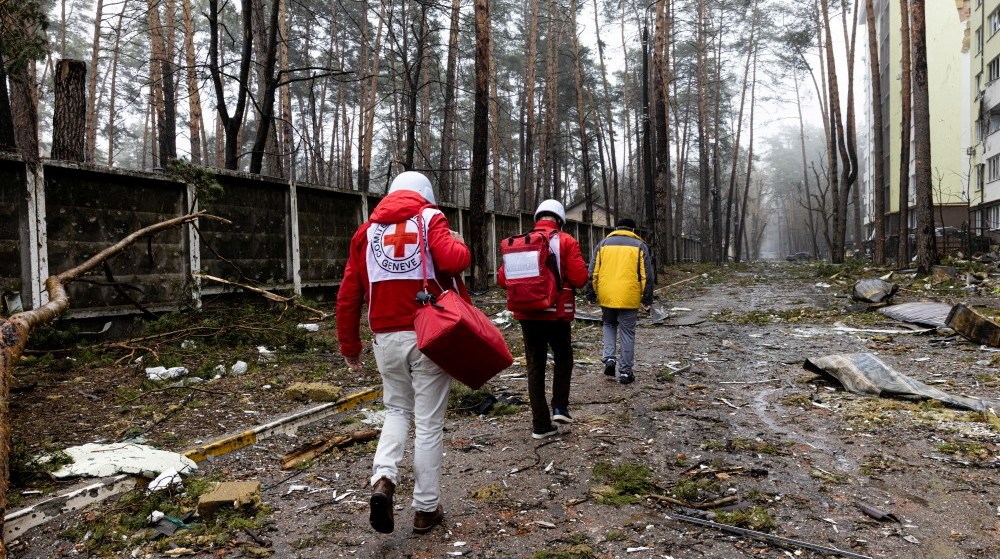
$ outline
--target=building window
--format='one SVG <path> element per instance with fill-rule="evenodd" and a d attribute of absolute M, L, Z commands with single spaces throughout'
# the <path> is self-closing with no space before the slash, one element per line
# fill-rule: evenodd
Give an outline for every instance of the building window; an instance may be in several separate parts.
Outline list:
<path fill-rule="evenodd" d="M 989 16 L 990 38 L 1000 30 L 1000 9 L 995 9 Z"/>
<path fill-rule="evenodd" d="M 1000 78 L 1000 56 L 990 61 L 988 67 L 988 82 L 991 82 L 999 78 Z"/>
<path fill-rule="evenodd" d="M 992 182 L 1000 179 L 1000 155 L 995 156 L 991 157 L 987 160 L 987 182 Z"/>
<path fill-rule="evenodd" d="M 982 220 L 983 222 L 983 211 L 981 210 L 974 213 L 974 227 L 976 231 L 981 233 L 983 225 Z"/>
<path fill-rule="evenodd" d="M 983 36 L 982 27 L 976 29 L 975 33 L 976 47 L 976 53 L 979 54 L 983 51 Z"/>
<path fill-rule="evenodd" d="M 995 205 L 987 208 L 986 227 L 989 231 L 1000 229 L 1000 205 Z"/>
<path fill-rule="evenodd" d="M 978 143 L 982 141 L 982 123 L 981 119 L 977 119 L 974 124 L 973 130 L 974 134 L 974 143 Z"/>
<path fill-rule="evenodd" d="M 982 164 L 975 166 L 977 167 L 976 180 L 976 187 L 977 191 L 982 191 L 985 180 L 985 168 Z"/>

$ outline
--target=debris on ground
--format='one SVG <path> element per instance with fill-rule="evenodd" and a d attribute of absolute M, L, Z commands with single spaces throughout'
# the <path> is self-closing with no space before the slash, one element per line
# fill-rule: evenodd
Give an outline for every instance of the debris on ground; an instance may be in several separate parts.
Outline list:
<path fill-rule="evenodd" d="M 863 502 L 858 502 L 857 505 L 864 514 L 878 521 L 888 521 L 900 523 L 900 519 L 891 513 L 887 513 L 873 506 Z"/>
<path fill-rule="evenodd" d="M 171 468 L 164 471 L 154 479 L 150 483 L 147 488 L 147 492 L 153 492 L 170 488 L 175 486 L 182 485 L 182 480 L 180 474 L 176 469 Z"/>
<path fill-rule="evenodd" d="M 875 304 L 887 302 L 898 291 L 899 287 L 897 284 L 876 278 L 860 280 L 855 283 L 852 292 L 852 299 L 856 301 Z"/>
<path fill-rule="evenodd" d="M 892 305 L 878 309 L 879 313 L 899 321 L 932 327 L 940 329 L 947 328 L 947 318 L 953 306 L 945 303 L 922 301 Z"/>
<path fill-rule="evenodd" d="M 869 353 L 834 355 L 818 358 L 810 358 L 805 361 L 804 368 L 811 372 L 835 379 L 850 392 L 863 395 L 894 397 L 914 397 L 924 399 L 933 399 L 954 407 L 976 411 L 986 411 L 990 409 L 1000 409 L 1000 400 L 952 395 L 913 379 L 894 370 L 874 355 Z"/>
<path fill-rule="evenodd" d="M 237 360 L 232 366 L 229 373 L 233 376 L 238 376 L 242 375 L 246 373 L 248 369 L 248 364 L 241 360 Z"/>
<path fill-rule="evenodd" d="M 318 332 L 320 328 L 320 324 L 310 323 L 301 323 L 296 326 L 299 329 L 305 330 L 307 332 Z"/>
<path fill-rule="evenodd" d="M 161 450 L 146 445 L 125 442 L 104 444 L 90 443 L 79 446 L 66 448 L 62 452 L 74 461 L 51 473 L 54 478 L 61 479 L 79 477 L 106 477 L 121 473 L 139 475 L 149 478 L 154 478 L 169 470 L 187 474 L 197 470 L 196 463 L 180 454 Z"/>
<path fill-rule="evenodd" d="M 497 313 L 493 316 L 492 321 L 500 330 L 505 330 L 513 325 L 515 321 L 513 316 L 513 312 L 508 310 L 504 310 Z"/>
<path fill-rule="evenodd" d="M 187 368 L 183 367 L 174 367 L 168 368 L 161 366 L 151 367 L 145 369 L 145 374 L 149 380 L 162 381 L 169 380 L 186 376 L 189 372 Z"/>
<path fill-rule="evenodd" d="M 342 386 L 319 382 L 296 382 L 286 388 L 283 395 L 287 399 L 303 401 L 330 402 L 335 401 L 340 398 L 342 391 Z"/>
<path fill-rule="evenodd" d="M 229 481 L 221 483 L 213 490 L 200 496 L 197 506 L 197 513 L 204 518 L 210 518 L 223 508 L 238 509 L 245 507 L 257 508 L 260 504 L 261 492 L 261 483 L 257 481 L 244 481 L 238 482 Z"/>
<path fill-rule="evenodd" d="M 335 448 L 341 448 L 363 442 L 374 440 L 379 434 L 379 430 L 362 430 L 346 434 L 324 435 L 302 445 L 287 453 L 282 459 L 282 469 L 290 469 L 305 463 Z"/>
<path fill-rule="evenodd" d="M 996 322 L 964 305 L 960 304 L 953 307 L 946 320 L 947 325 L 966 338 L 974 342 L 1000 348 L 1000 326 Z"/>

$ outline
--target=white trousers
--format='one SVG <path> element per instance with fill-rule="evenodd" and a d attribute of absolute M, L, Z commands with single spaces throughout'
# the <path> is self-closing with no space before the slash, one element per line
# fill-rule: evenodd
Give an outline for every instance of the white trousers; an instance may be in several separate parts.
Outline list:
<path fill-rule="evenodd" d="M 374 353 L 383 383 L 383 401 L 387 409 L 385 420 L 375 455 L 371 480 L 372 486 L 382 477 L 388 478 L 394 485 L 398 485 L 398 463 L 402 460 L 408 440 L 411 420 L 415 425 L 414 451 L 413 455 L 414 485 L 412 507 L 418 511 L 431 512 L 437 509 L 440 493 L 440 472 L 443 455 L 443 429 L 451 381 L 451 377 L 417 349 L 416 333 L 411 331 L 374 334 Z"/>

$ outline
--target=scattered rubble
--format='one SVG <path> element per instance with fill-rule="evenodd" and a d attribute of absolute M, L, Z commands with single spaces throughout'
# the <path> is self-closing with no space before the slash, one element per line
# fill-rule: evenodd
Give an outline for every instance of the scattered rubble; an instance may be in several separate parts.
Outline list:
<path fill-rule="evenodd" d="M 121 473 L 139 475 L 149 478 L 156 478 L 162 473 L 172 470 L 186 475 L 198 469 L 195 462 L 177 453 L 160 450 L 146 445 L 125 442 L 104 444 L 90 443 L 79 446 L 66 448 L 62 451 L 74 461 L 51 473 L 54 478 L 61 479 L 80 477 L 106 477 Z"/>
<path fill-rule="evenodd" d="M 806 370 L 835 379 L 850 392 L 865 395 L 893 397 L 913 397 L 938 400 L 950 406 L 977 411 L 1000 410 L 1000 400 L 951 395 L 895 371 L 873 354 L 865 353 L 857 354 L 836 355 L 806 359 L 804 366 Z"/>
<path fill-rule="evenodd" d="M 283 394 L 284 398 L 289 399 L 303 401 L 330 402 L 335 401 L 341 397 L 343 390 L 341 386 L 318 382 L 296 382 L 287 387 Z"/>
<path fill-rule="evenodd" d="M 880 279 L 867 279 L 857 281 L 854 285 L 852 292 L 852 299 L 857 301 L 876 304 L 886 302 L 895 295 L 899 288 L 897 284 Z"/>
<path fill-rule="evenodd" d="M 261 491 L 261 483 L 257 481 L 243 481 L 239 482 L 227 481 L 221 483 L 213 490 L 200 496 L 197 506 L 197 513 L 204 518 L 210 518 L 223 508 L 239 509 L 246 506 L 254 508 L 260 505 Z"/>

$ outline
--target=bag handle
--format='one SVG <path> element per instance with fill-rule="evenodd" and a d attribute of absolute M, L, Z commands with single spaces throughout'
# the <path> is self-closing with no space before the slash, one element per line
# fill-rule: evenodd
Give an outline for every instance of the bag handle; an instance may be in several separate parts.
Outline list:
<path fill-rule="evenodd" d="M 444 308 L 436 304 L 437 296 L 430 293 L 429 288 L 427 269 L 427 259 L 429 256 L 429 247 L 427 247 L 426 238 L 424 231 L 423 211 L 426 207 L 420 209 L 417 215 L 418 237 L 418 250 L 420 254 L 423 290 L 417 293 L 416 300 L 423 305 L 430 304 L 436 308 Z M 439 289 L 444 290 L 438 282 Z M 437 282 L 435 277 L 435 284 Z"/>

